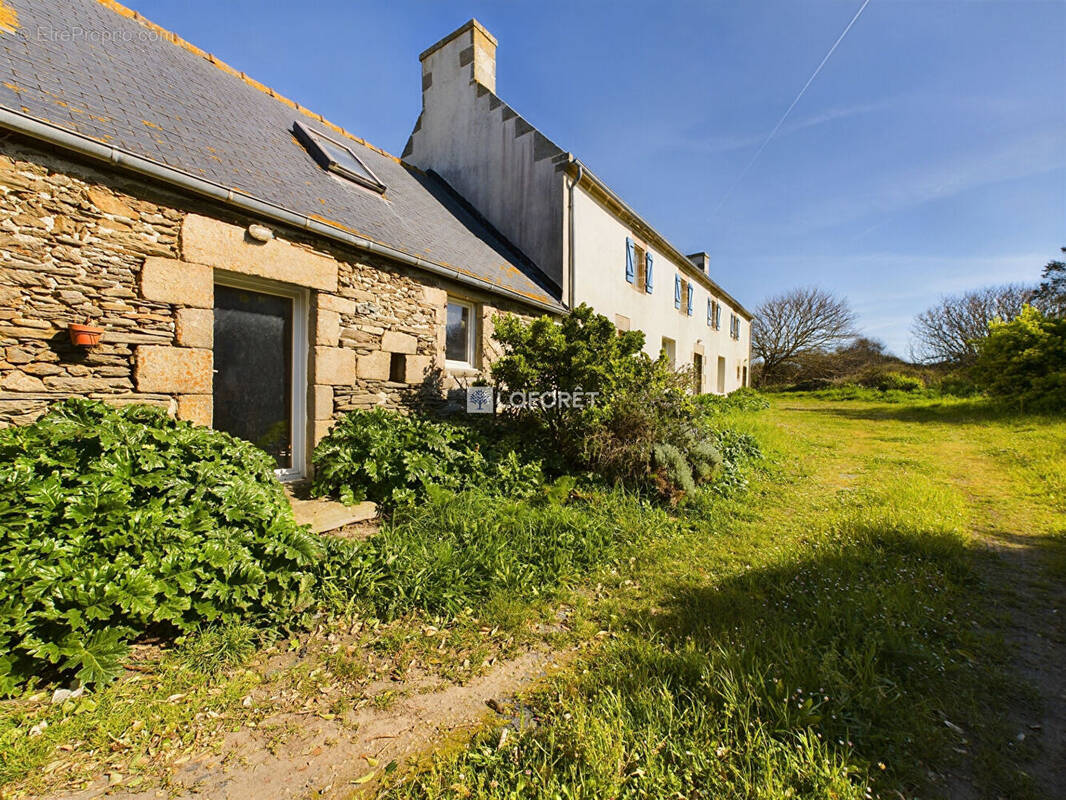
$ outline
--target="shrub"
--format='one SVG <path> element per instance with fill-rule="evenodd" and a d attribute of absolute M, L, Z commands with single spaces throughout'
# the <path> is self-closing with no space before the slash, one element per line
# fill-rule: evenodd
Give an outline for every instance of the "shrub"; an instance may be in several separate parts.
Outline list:
<path fill-rule="evenodd" d="M 854 380 L 858 385 L 882 391 L 893 391 L 918 392 L 926 388 L 924 381 L 916 375 L 907 374 L 894 370 L 886 370 L 879 368 L 871 368 L 858 375 Z"/>
<path fill-rule="evenodd" d="M 512 451 L 493 450 L 493 461 L 486 458 L 483 438 L 471 428 L 379 408 L 370 411 L 356 410 L 345 415 L 315 449 L 313 458 L 316 472 L 313 490 L 318 495 L 334 494 L 347 504 L 371 500 L 386 508 L 409 504 L 424 497 L 430 486 L 456 490 L 472 486 L 494 486 L 499 491 L 524 495 L 541 483 L 541 469 L 538 463 L 524 462 Z"/>
<path fill-rule="evenodd" d="M 663 483 L 664 494 L 675 488 L 690 494 L 695 491 L 695 482 L 693 478 L 692 470 L 684 454 L 676 446 L 666 443 L 659 443 L 652 446 L 652 465 L 656 470 L 656 474 Z"/>
<path fill-rule="evenodd" d="M 976 383 L 991 395 L 1012 400 L 1031 411 L 1061 411 L 1066 409 L 1066 318 L 1047 317 L 1034 307 L 1026 306 L 1018 317 L 1009 322 L 996 320 L 989 324 L 989 336 L 977 342 L 978 358 L 972 372 Z"/>
<path fill-rule="evenodd" d="M 512 315 L 499 316 L 494 322 L 494 337 L 502 346 L 503 356 L 494 362 L 491 369 L 494 380 L 507 392 L 573 392 L 579 390 L 598 395 L 597 402 L 602 405 L 641 379 L 647 371 L 649 360 L 642 352 L 645 337 L 641 331 L 619 332 L 605 316 L 596 314 L 583 303 L 559 323 L 547 315 L 527 323 Z M 558 454 L 566 465 L 580 464 L 583 459 L 584 440 L 592 413 L 590 408 L 576 408 L 556 404 L 548 408 L 527 409 L 521 413 L 531 432 L 541 434 L 549 451 Z"/>
<path fill-rule="evenodd" d="M 0 599 L 0 690 L 8 692 L 28 677 L 46 672 L 72 673 L 86 683 L 107 680 L 116 674 L 128 640 L 150 629 L 190 631 L 203 622 L 288 625 L 308 607 L 321 547 L 317 538 L 296 524 L 269 457 L 252 445 L 218 432 L 174 420 L 158 409 L 138 405 L 116 410 L 98 402 L 73 399 L 57 404 L 33 425 L 0 430 L 0 577 L 5 591 Z"/>
<path fill-rule="evenodd" d="M 941 394 L 956 397 L 970 397 L 978 393 L 978 389 L 972 378 L 965 371 L 961 370 L 950 372 L 942 376 L 936 384 L 936 388 Z"/>
<path fill-rule="evenodd" d="M 769 408 L 769 404 L 763 394 L 757 390 L 747 387 L 742 387 L 727 395 L 705 394 L 698 396 L 697 400 L 705 413 L 714 415 L 736 411 L 745 412 L 761 411 Z"/>
<path fill-rule="evenodd" d="M 504 392 L 597 392 L 596 403 L 590 407 L 520 409 L 512 412 L 525 432 L 545 447 L 545 462 L 551 460 L 556 472 L 589 471 L 609 482 L 636 488 L 654 488 L 670 500 L 692 490 L 695 481 L 706 479 L 718 464 L 712 447 L 701 445 L 705 437 L 699 426 L 702 415 L 690 391 L 690 375 L 674 371 L 663 357 L 654 361 L 642 352 L 643 334 L 637 331 L 619 333 L 607 318 L 582 305 L 558 325 L 547 316 L 527 324 L 512 316 L 497 319 L 494 332 L 504 351 L 491 371 Z"/>

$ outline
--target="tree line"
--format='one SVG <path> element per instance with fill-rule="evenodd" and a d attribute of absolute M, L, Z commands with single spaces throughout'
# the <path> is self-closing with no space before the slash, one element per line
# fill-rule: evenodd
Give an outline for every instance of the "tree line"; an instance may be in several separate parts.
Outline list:
<path fill-rule="evenodd" d="M 970 382 L 972 389 L 1016 398 L 1040 406 L 1059 404 L 1066 409 L 1066 261 L 1052 260 L 1043 269 L 1039 283 L 990 286 L 944 297 L 915 317 L 911 332 L 913 337 L 909 361 L 887 353 L 884 344 L 861 334 L 855 314 L 845 298 L 823 289 L 804 286 L 769 298 L 758 307 L 752 325 L 752 346 L 757 386 L 811 388 L 847 381 L 876 385 L 885 383 L 887 374 L 907 375 L 926 384 L 932 376 L 958 387 Z"/>

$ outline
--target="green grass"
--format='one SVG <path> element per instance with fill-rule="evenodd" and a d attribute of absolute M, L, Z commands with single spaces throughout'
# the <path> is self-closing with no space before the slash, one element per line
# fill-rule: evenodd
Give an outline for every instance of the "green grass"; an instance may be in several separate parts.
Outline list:
<path fill-rule="evenodd" d="M 150 778 L 164 780 L 192 749 L 221 748 L 224 732 L 260 722 L 280 710 L 342 718 L 361 704 L 384 709 L 399 696 L 395 690 L 370 688 L 384 678 L 403 680 L 414 667 L 444 680 L 467 681 L 493 660 L 509 657 L 522 645 L 545 639 L 564 645 L 570 640 L 591 635 L 581 610 L 580 582 L 618 575 L 641 545 L 676 532 L 681 524 L 661 509 L 622 491 L 592 491 L 571 498 L 573 483 L 559 483 L 529 501 L 512 501 L 473 490 L 457 493 L 434 491 L 422 504 L 399 513 L 365 544 L 329 539 L 321 567 L 325 585 L 338 588 L 329 603 L 336 611 L 313 630 L 261 649 L 260 633 L 247 626 L 206 627 L 171 647 L 153 653 L 122 679 L 63 704 L 50 704 L 51 686 L 0 703 L 0 791 L 39 793 L 49 788 L 83 786 L 94 774 L 113 773 L 135 786 Z M 565 632 L 537 633 L 538 626 L 554 621 L 557 605 L 566 601 L 574 611 Z"/>
<path fill-rule="evenodd" d="M 1040 792 L 1024 774 L 1034 749 L 1014 745 L 1010 714 L 1036 709 L 1033 693 L 1014 675 L 1001 636 L 1006 608 L 1027 608 L 1036 600 L 1020 588 L 1013 562 L 990 555 L 983 543 L 993 539 L 1037 554 L 1049 587 L 1066 575 L 1066 422 L 1048 417 L 1018 417 L 976 400 L 922 399 L 893 403 L 780 395 L 761 413 L 754 399 L 721 406 L 716 422 L 755 437 L 767 458 L 720 492 L 706 491 L 669 513 L 621 492 L 551 492 L 530 501 L 508 501 L 474 492 L 440 494 L 397 516 L 365 546 L 334 545 L 350 558 L 332 563 L 347 594 L 333 598 L 337 612 L 310 633 L 264 644 L 247 628 L 206 629 L 173 649 L 146 655 L 122 681 L 54 706 L 42 690 L 0 704 L 0 791 L 15 796 L 81 786 L 94 775 L 112 771 L 130 789 L 162 781 L 189 756 L 222 747 L 225 734 L 291 710 L 357 725 L 360 707 L 387 708 L 405 689 L 392 682 L 414 669 L 437 680 L 464 681 L 527 644 L 582 645 L 578 662 L 524 699 L 539 724 L 526 732 L 489 729 L 425 761 L 384 790 L 386 797 L 587 797 L 857 798 L 943 795 L 947 773 L 966 775 L 990 797 L 1036 798 Z"/>
<path fill-rule="evenodd" d="M 586 499 L 570 499 L 573 481 L 563 481 L 533 500 L 511 500 L 473 490 L 456 493 L 434 489 L 418 507 L 402 511 L 373 538 L 350 549 L 350 563 L 339 565 L 340 579 L 331 579 L 355 600 L 358 610 L 385 620 L 416 610 L 447 620 L 488 603 L 489 608 L 516 601 L 533 601 L 627 555 L 632 548 L 677 527 L 664 511 L 621 491 L 595 491 Z"/>
<path fill-rule="evenodd" d="M 1061 574 L 1066 426 L 1061 419 L 1013 417 L 975 400 L 917 400 L 905 405 L 863 402 L 840 405 L 798 396 L 778 396 L 770 414 L 732 418 L 729 424 L 757 433 L 773 464 L 742 497 L 693 504 L 687 534 L 651 544 L 634 565 L 635 588 L 608 596 L 594 611 L 614 636 L 574 668 L 524 699 L 540 724 L 503 740 L 495 728 L 480 733 L 465 747 L 439 754 L 384 790 L 391 798 L 598 798 L 602 797 L 835 798 L 943 796 L 951 780 L 973 782 L 982 797 L 1039 798 L 1025 768 L 1037 751 L 1014 744 L 1011 713 L 1035 713 L 1034 693 L 1014 675 L 1001 636 L 1012 567 L 986 552 L 988 537 L 1026 537 L 1023 546 L 1039 549 L 1050 575 Z M 1035 598 L 1012 596 L 1023 607 Z"/>

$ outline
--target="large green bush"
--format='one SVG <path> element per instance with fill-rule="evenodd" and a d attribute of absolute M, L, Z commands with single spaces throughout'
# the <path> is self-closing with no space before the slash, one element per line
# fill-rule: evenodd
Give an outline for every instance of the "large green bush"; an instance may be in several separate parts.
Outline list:
<path fill-rule="evenodd" d="M 521 496 L 540 484 L 540 464 L 521 459 L 513 452 L 488 447 L 484 438 L 469 427 L 379 408 L 372 410 L 356 410 L 345 415 L 314 450 L 315 471 L 314 492 L 320 495 L 336 495 L 349 504 L 369 499 L 386 508 L 409 504 L 424 497 L 429 487 L 459 489 L 471 486 L 491 486 L 499 491 Z"/>
<path fill-rule="evenodd" d="M 978 359 L 971 371 L 977 384 L 991 395 L 1014 401 L 1028 411 L 1066 411 L 1066 318 L 1048 317 L 1032 306 L 1026 306 L 1018 317 L 1009 322 L 994 320 L 989 326 L 989 336 L 977 341 Z"/>
<path fill-rule="evenodd" d="M 700 424 L 704 417 L 690 391 L 691 375 L 673 370 L 664 357 L 654 360 L 643 353 L 644 335 L 639 331 L 618 332 L 609 320 L 582 304 L 559 324 L 546 316 L 528 323 L 511 316 L 496 319 L 495 335 L 504 353 L 492 366 L 492 375 L 505 395 L 514 392 L 596 392 L 595 403 L 582 407 L 524 408 L 510 411 L 530 437 L 539 438 L 557 471 L 588 471 L 609 482 L 644 489 L 653 489 L 672 501 L 693 491 L 697 482 L 708 479 L 721 460 Z"/>
<path fill-rule="evenodd" d="M 8 692 L 32 675 L 70 673 L 85 682 L 105 681 L 117 673 L 129 639 L 149 630 L 187 631 L 206 621 L 284 625 L 293 622 L 309 605 L 321 548 L 318 539 L 296 524 L 268 456 L 253 446 L 222 433 L 173 420 L 160 410 L 140 405 L 115 409 L 98 402 L 72 399 L 58 404 L 34 424 L 0 431 L 0 691 Z"/>

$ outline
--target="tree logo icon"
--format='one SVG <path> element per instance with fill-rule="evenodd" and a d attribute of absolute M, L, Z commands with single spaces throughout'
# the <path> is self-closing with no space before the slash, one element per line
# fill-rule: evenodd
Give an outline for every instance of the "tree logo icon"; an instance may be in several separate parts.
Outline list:
<path fill-rule="evenodd" d="M 466 409 L 468 413 L 492 413 L 494 407 L 493 398 L 493 388 L 480 386 L 467 389 L 467 396 Z"/>

